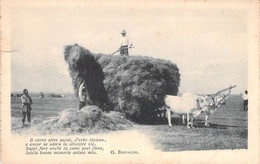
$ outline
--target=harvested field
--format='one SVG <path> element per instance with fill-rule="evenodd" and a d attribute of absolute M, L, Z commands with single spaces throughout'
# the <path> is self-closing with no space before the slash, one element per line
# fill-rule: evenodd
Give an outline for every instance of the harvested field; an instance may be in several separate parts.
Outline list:
<path fill-rule="evenodd" d="M 169 127 L 167 122 L 167 118 L 162 118 L 160 121 L 152 123 L 155 125 L 141 125 L 125 122 L 126 120 L 121 117 L 122 115 L 116 112 L 105 113 L 106 117 L 111 118 L 117 125 L 116 130 L 113 123 L 111 129 L 102 128 L 99 132 L 106 132 L 117 130 L 122 130 L 135 129 L 149 137 L 155 148 L 164 151 L 174 151 L 199 150 L 248 149 L 248 117 L 247 112 L 243 111 L 243 103 L 240 95 L 231 95 L 227 100 L 227 104 L 219 108 L 209 120 L 210 126 L 209 128 L 205 127 L 203 123 L 204 118 L 203 115 L 196 117 L 194 123 L 195 129 L 187 129 L 185 125 L 182 125 L 180 117 L 173 116 L 172 122 L 173 126 Z M 21 117 L 20 100 L 19 98 L 11 98 L 12 128 L 13 133 L 23 135 L 25 134 L 36 135 L 40 132 L 36 129 L 32 129 L 36 126 L 39 125 L 45 121 L 46 125 L 44 128 L 48 127 L 48 123 L 52 124 L 52 121 L 57 122 L 62 109 L 66 109 L 65 106 L 76 109 L 78 105 L 77 99 L 33 99 L 34 102 L 32 114 L 33 122 L 30 127 L 29 125 L 22 127 Z M 69 135 L 77 133 L 84 135 L 89 133 L 87 133 L 76 131 L 73 132 L 70 127 L 68 130 L 64 130 L 63 133 L 57 134 Z M 93 131 L 91 132 L 95 133 L 97 132 Z"/>

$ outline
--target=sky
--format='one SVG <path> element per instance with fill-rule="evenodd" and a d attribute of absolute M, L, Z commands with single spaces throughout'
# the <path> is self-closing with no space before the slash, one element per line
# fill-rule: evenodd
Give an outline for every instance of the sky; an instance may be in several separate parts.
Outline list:
<path fill-rule="evenodd" d="M 102 53 L 109 54 L 117 50 L 120 46 L 121 31 L 125 29 L 129 38 L 133 43 L 135 48 L 130 50 L 130 55 L 134 55 L 149 56 L 169 60 L 177 64 L 180 71 L 181 77 L 180 85 L 179 89 L 181 93 L 188 92 L 203 94 L 214 93 L 231 85 L 238 85 L 232 92 L 233 94 L 242 93 L 247 87 L 248 83 L 247 79 L 248 75 L 248 42 L 247 11 L 242 9 L 222 8 L 210 8 L 206 9 L 192 8 L 183 8 L 171 6 L 157 7 L 153 6 L 139 7 L 115 6 L 111 5 L 104 7 L 83 6 L 71 7 L 54 7 L 50 6 L 42 7 L 13 7 L 10 11 L 10 26 L 11 48 L 18 51 L 12 53 L 11 60 L 11 84 L 12 92 L 21 91 L 26 88 L 31 92 L 51 92 L 62 93 L 73 92 L 72 81 L 69 75 L 68 66 L 65 62 L 63 54 L 65 45 L 76 43 L 88 49 L 94 53 Z"/>

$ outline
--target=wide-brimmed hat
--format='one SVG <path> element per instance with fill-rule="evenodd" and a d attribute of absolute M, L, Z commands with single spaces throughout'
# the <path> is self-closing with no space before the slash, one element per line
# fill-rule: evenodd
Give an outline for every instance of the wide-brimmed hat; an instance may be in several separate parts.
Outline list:
<path fill-rule="evenodd" d="M 126 34 L 126 32 L 127 31 L 123 30 L 121 32 L 122 35 L 123 33 Z"/>

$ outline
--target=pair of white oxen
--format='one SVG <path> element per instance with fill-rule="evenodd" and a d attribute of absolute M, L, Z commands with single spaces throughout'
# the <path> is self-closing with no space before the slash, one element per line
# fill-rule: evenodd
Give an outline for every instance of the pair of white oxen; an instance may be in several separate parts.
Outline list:
<path fill-rule="evenodd" d="M 208 119 L 210 115 L 211 115 L 215 112 L 217 108 L 224 104 L 226 99 L 227 99 L 227 96 L 218 95 L 210 96 L 200 96 L 190 93 L 185 93 L 181 95 L 183 96 L 176 96 L 166 95 L 165 100 L 165 106 L 167 111 L 168 121 L 169 126 L 172 126 L 171 119 L 171 112 L 178 115 L 182 115 L 182 121 L 184 125 L 185 123 L 185 114 L 187 117 L 187 128 L 193 128 L 193 118 L 204 112 L 205 116 L 205 126 L 209 127 Z"/>

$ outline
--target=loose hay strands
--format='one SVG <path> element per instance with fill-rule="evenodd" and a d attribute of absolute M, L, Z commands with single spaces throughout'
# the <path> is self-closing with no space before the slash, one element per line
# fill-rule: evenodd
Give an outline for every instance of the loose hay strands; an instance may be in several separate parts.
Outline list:
<path fill-rule="evenodd" d="M 127 57 L 121 56 L 115 56 L 100 54 L 93 54 L 88 50 L 78 45 L 70 45 L 65 47 L 65 59 L 69 66 L 70 75 L 71 75 L 76 94 L 79 86 L 83 80 L 87 80 L 87 88 L 91 90 L 89 94 L 92 101 L 101 108 L 106 107 L 106 109 L 119 111 L 125 113 L 127 118 L 139 123 L 147 123 L 151 118 L 156 117 L 156 112 L 154 111 L 164 105 L 164 99 L 165 95 L 175 95 L 177 94 L 180 81 L 180 76 L 178 67 L 170 61 L 148 57 L 136 56 L 131 56 Z"/>

